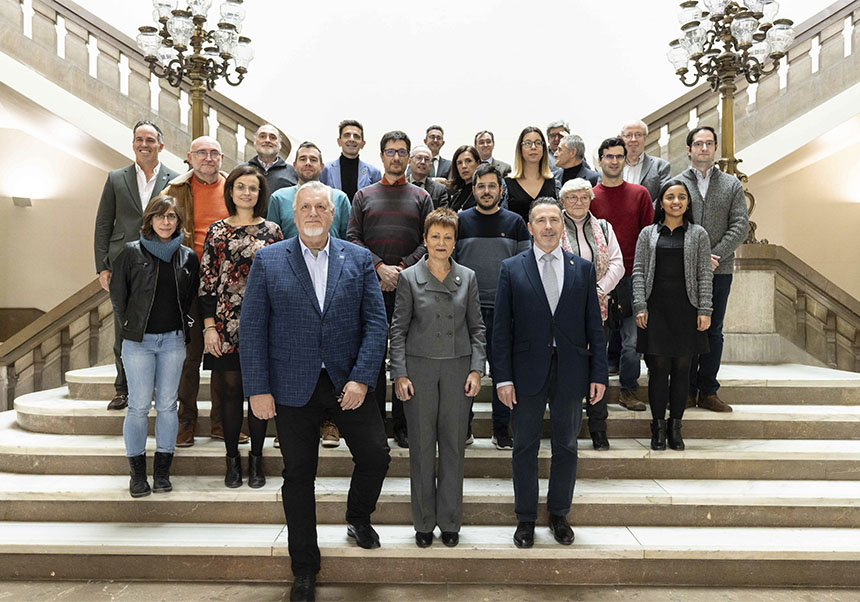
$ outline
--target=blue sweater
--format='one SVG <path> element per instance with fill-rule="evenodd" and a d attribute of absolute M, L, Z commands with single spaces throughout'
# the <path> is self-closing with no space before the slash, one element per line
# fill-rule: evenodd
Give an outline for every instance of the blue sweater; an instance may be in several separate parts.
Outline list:
<path fill-rule="evenodd" d="M 298 186 L 279 189 L 271 194 L 267 212 L 267 219 L 279 225 L 285 239 L 296 236 L 298 232 L 294 222 L 293 203 Z M 329 231 L 333 237 L 345 240 L 348 222 L 351 211 L 351 204 L 346 194 L 340 190 L 332 188 L 332 201 L 334 205 L 334 219 Z"/>

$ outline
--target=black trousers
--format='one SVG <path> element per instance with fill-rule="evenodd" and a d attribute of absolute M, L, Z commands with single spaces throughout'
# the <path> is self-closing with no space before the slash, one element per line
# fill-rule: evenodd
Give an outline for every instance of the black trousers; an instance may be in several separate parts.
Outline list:
<path fill-rule="evenodd" d="M 118 314 L 114 312 L 113 316 L 114 320 L 114 342 L 113 349 L 117 374 L 115 380 L 115 392 L 118 394 L 128 394 L 128 385 L 121 356 L 122 348 L 122 326 L 120 322 Z"/>
<path fill-rule="evenodd" d="M 346 521 L 352 524 L 369 524 L 371 515 L 375 508 L 390 461 L 389 449 L 383 423 L 371 398 L 354 410 L 343 411 L 335 398 L 338 394 L 326 371 L 322 369 L 315 389 L 308 403 L 301 407 L 277 405 L 275 420 L 284 464 L 282 494 L 284 510 L 288 531 L 288 544 L 293 575 L 313 575 L 320 571 L 320 554 L 317 541 L 314 484 L 318 464 L 319 426 L 324 411 L 329 410 L 332 421 L 337 425 L 353 456 L 354 466 L 347 501 Z"/>
<path fill-rule="evenodd" d="M 387 388 L 387 380 L 385 359 L 383 359 L 374 394 L 378 408 L 384 423 L 385 419 L 385 411 Z M 393 426 L 394 430 L 406 430 L 407 426 L 406 419 L 403 407 L 403 402 L 398 399 L 394 393 L 393 383 L 391 388 L 392 392 L 391 398 L 392 410 L 391 410 Z M 394 291 L 388 292 L 383 290 L 383 296 L 389 328 L 391 324 L 394 309 L 396 294 Z"/>

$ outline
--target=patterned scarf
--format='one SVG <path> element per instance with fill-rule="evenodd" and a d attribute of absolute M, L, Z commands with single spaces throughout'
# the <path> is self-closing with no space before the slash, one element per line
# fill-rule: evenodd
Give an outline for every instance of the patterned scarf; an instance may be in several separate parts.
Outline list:
<path fill-rule="evenodd" d="M 609 254 L 607 241 L 598 220 L 590 212 L 584 223 L 583 228 L 591 227 L 591 232 L 594 243 L 592 250 L 593 261 L 596 271 L 596 278 L 598 282 L 604 277 L 608 270 L 609 264 Z M 578 254 L 574 249 L 568 237 L 568 222 L 572 223 L 572 219 L 565 214 L 565 225 L 561 241 L 562 249 L 574 254 Z M 602 319 L 605 323 L 608 316 L 608 294 L 598 290 L 598 297 Z M 586 240 L 590 243 L 588 231 L 584 230 Z"/>

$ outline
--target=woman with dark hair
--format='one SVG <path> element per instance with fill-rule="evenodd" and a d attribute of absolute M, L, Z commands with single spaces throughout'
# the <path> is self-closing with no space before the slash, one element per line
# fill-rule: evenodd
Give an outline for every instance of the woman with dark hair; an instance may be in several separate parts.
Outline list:
<path fill-rule="evenodd" d="M 541 128 L 531 126 L 524 128 L 519 136 L 516 145 L 514 166 L 510 175 L 504 179 L 507 189 L 507 208 L 518 214 L 528 223 L 528 215 L 532 202 L 539 197 L 558 198 L 554 178 L 549 166 L 547 143 Z"/>
<path fill-rule="evenodd" d="M 122 330 L 122 359 L 129 386 L 128 408 L 123 425 L 123 435 L 130 468 L 129 494 L 135 498 L 173 490 L 169 476 L 178 428 L 177 404 L 178 388 L 190 330 L 188 310 L 197 293 L 198 281 L 198 260 L 195 251 L 182 245 L 181 214 L 173 197 L 159 196 L 150 201 L 143 213 L 140 239 L 126 244 L 114 263 L 113 274 L 110 284 L 111 299 Z M 156 445 L 152 488 L 148 485 L 146 473 L 146 445 L 149 411 L 154 403 L 156 412 L 155 431 Z"/>
<path fill-rule="evenodd" d="M 475 147 L 470 145 L 463 145 L 456 150 L 451 161 L 451 167 L 448 177 L 449 198 L 448 205 L 454 212 L 468 209 L 475 206 L 476 202 L 472 193 L 472 177 L 475 171 L 481 163 L 480 155 Z"/>
<path fill-rule="evenodd" d="M 204 369 L 211 370 L 211 393 L 214 401 L 220 401 L 226 451 L 226 467 L 225 486 L 233 488 L 242 486 L 242 473 L 238 445 L 244 410 L 244 397 L 238 347 L 240 310 L 250 268 L 257 250 L 284 239 L 277 224 L 264 219 L 268 197 L 265 177 L 252 165 L 238 166 L 227 176 L 224 189 L 224 200 L 230 217 L 212 223 L 206 236 L 202 255 L 199 304 L 204 328 Z M 248 420 L 251 443 L 248 464 L 248 482 L 250 487 L 258 488 L 266 484 L 262 468 L 262 450 L 268 421 L 258 419 L 249 411 Z"/>
<path fill-rule="evenodd" d="M 689 191 L 683 181 L 675 179 L 666 183 L 658 194 L 653 224 L 643 228 L 638 238 L 632 272 L 633 304 L 638 330 L 637 352 L 644 353 L 649 370 L 649 403 L 652 415 L 651 432 L 651 449 L 665 450 L 667 444 L 673 450 L 683 450 L 685 446 L 681 433 L 681 421 L 686 405 L 692 355 L 708 352 L 707 331 L 712 310 L 712 273 L 710 240 L 704 228 L 693 223 Z M 668 431 L 665 416 L 668 403 L 670 415 Z"/>

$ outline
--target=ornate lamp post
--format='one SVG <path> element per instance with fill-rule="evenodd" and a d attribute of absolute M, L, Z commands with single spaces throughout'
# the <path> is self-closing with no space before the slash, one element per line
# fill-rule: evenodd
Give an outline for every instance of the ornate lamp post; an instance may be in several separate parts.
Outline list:
<path fill-rule="evenodd" d="M 203 102 L 206 91 L 213 89 L 217 80 L 222 77 L 229 85 L 236 86 L 240 84 L 254 55 L 249 38 L 240 36 L 245 14 L 242 0 L 224 0 L 220 7 L 220 21 L 215 29 L 207 30 L 206 24 L 212 0 L 187 0 L 187 10 L 177 9 L 178 0 L 151 0 L 154 7 L 153 18 L 159 26 L 141 26 L 137 38 L 137 43 L 150 67 L 151 72 L 169 82 L 171 86 L 179 87 L 184 77 L 191 81 L 190 88 L 192 139 L 204 135 L 204 120 Z"/>
<path fill-rule="evenodd" d="M 697 0 L 687 0 L 680 4 L 681 9 L 678 14 L 682 35 L 671 42 L 667 56 L 684 86 L 693 87 L 704 78 L 721 95 L 722 109 L 721 133 L 722 139 L 720 169 L 739 178 L 745 185 L 749 178 L 737 168 L 741 160 L 734 157 L 734 122 L 733 109 L 737 78 L 742 76 L 751 84 L 778 70 L 780 59 L 786 54 L 794 39 L 795 33 L 790 19 L 775 19 L 779 6 L 775 0 L 702 0 L 703 9 Z M 756 243 L 755 231 L 757 226 L 751 221 L 747 243 Z M 755 197 L 745 188 L 750 215 L 755 207 Z"/>

